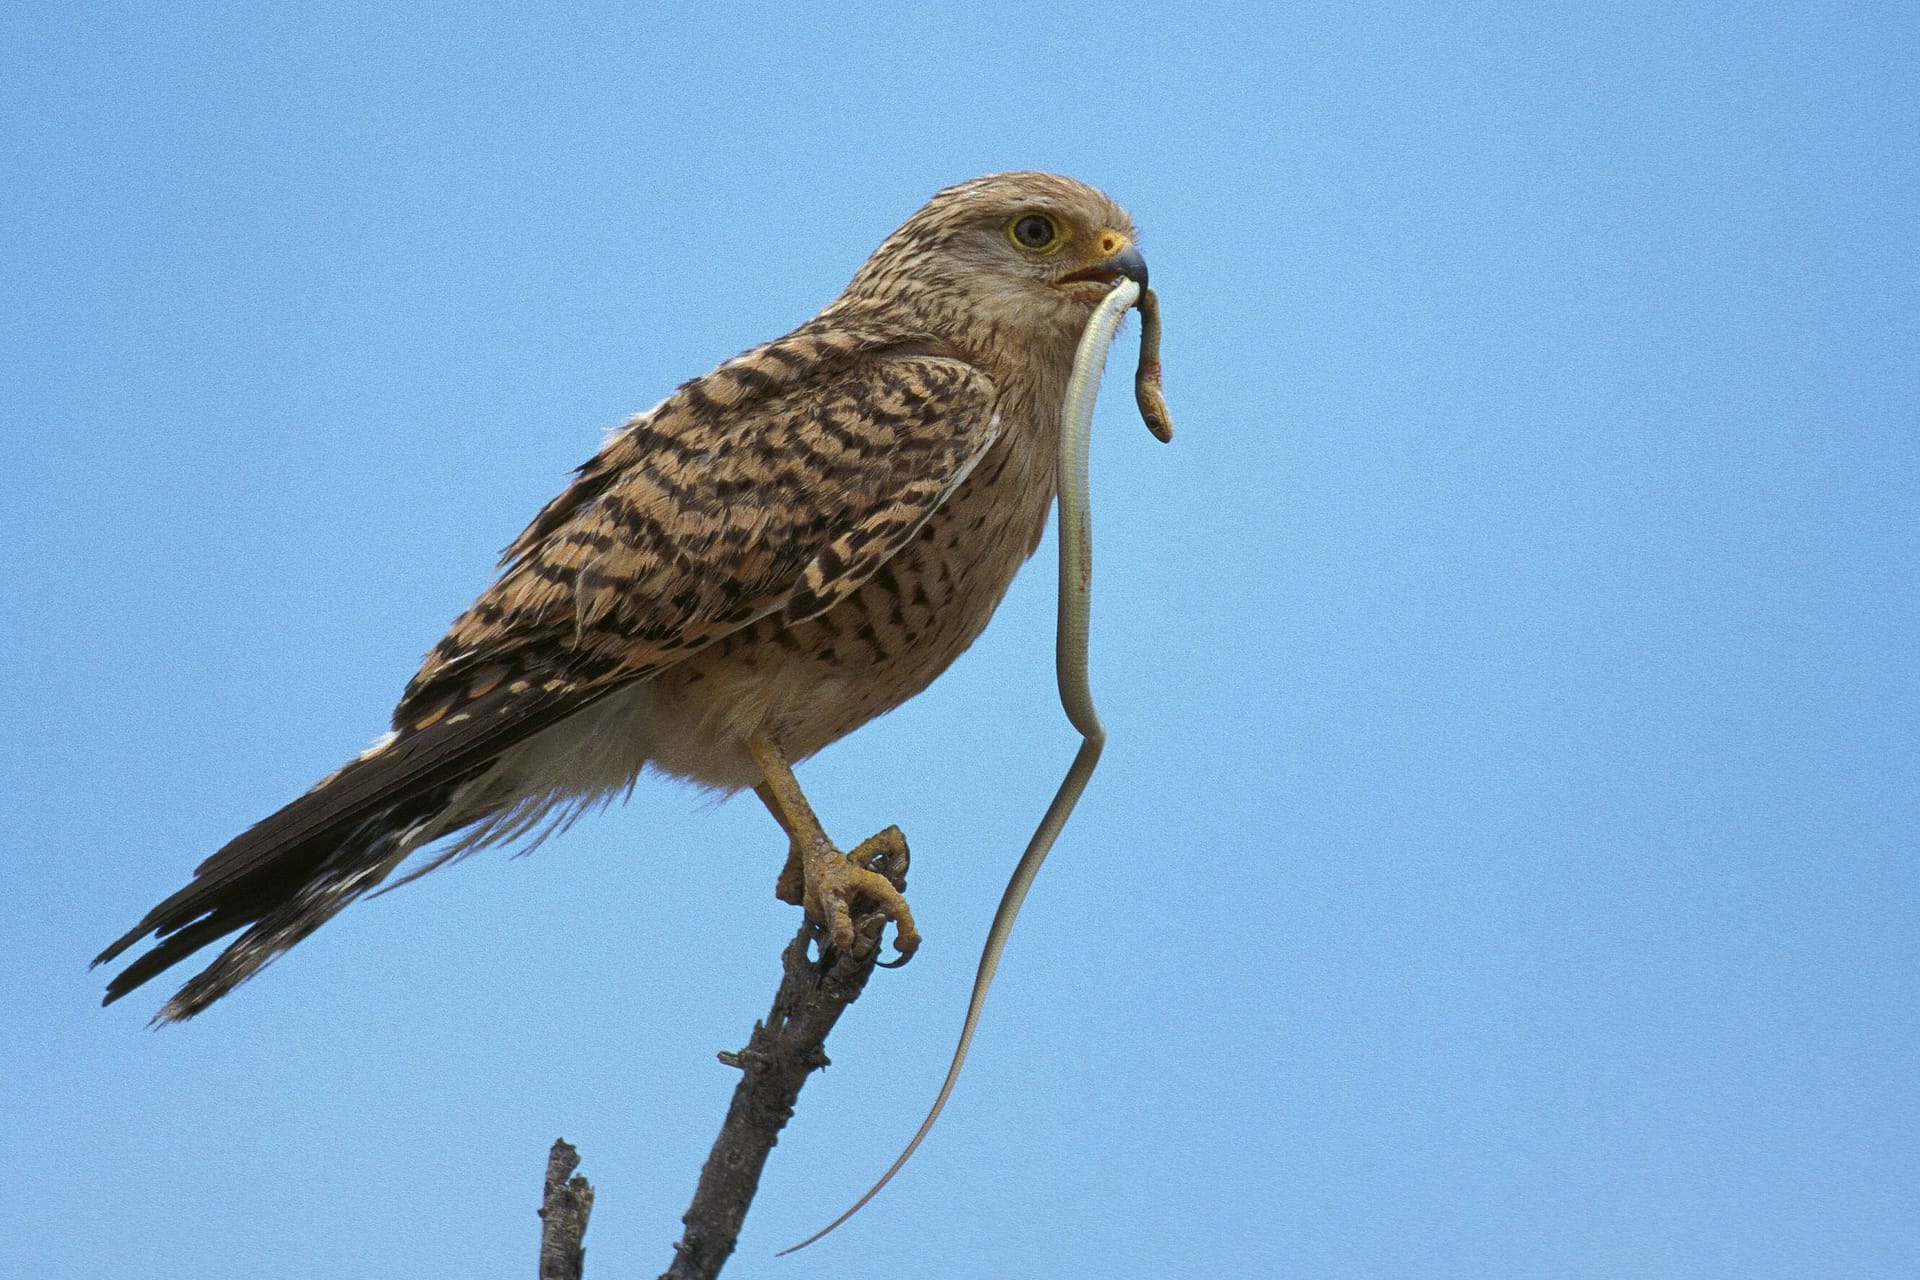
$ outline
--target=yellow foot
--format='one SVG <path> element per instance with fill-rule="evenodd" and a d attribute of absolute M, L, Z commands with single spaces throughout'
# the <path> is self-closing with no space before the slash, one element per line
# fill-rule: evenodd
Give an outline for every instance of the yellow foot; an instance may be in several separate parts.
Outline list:
<path fill-rule="evenodd" d="M 890 826 L 844 855 L 825 839 L 805 845 L 795 840 L 775 890 L 780 899 L 805 906 L 808 916 L 823 928 L 836 947 L 849 948 L 854 940 L 853 918 L 862 903 L 878 909 L 895 927 L 896 966 L 912 955 L 921 941 L 903 892 L 910 851 L 898 826 Z"/>
<path fill-rule="evenodd" d="M 762 733 L 747 737 L 745 747 L 762 772 L 763 781 L 754 788 L 790 839 L 789 856 L 775 888 L 780 899 L 803 905 L 810 919 L 823 928 L 835 947 L 850 948 L 854 940 L 853 918 L 857 902 L 869 904 L 895 925 L 897 958 L 888 968 L 905 963 L 921 942 L 903 893 L 909 856 L 905 838 L 895 825 L 864 841 L 849 854 L 842 854 L 825 835 L 777 743 Z"/>

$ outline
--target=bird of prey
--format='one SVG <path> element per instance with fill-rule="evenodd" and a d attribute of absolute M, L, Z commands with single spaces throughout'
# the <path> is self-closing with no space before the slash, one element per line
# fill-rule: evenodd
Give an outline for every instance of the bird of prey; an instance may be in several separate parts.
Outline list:
<path fill-rule="evenodd" d="M 498 577 L 427 656 L 396 705 L 390 733 L 304 794 L 230 841 L 98 958 L 106 963 L 151 935 L 155 942 L 108 983 L 108 1004 L 214 941 L 239 935 L 159 1010 L 157 1022 L 191 1018 L 439 841 L 399 883 L 488 844 L 530 844 L 629 789 L 644 766 L 726 792 L 754 788 L 789 838 L 778 889 L 845 947 L 856 907 L 879 907 L 892 921 L 902 957 L 920 942 L 907 902 L 882 869 L 906 852 L 895 827 L 842 854 L 823 832 L 791 766 L 926 688 L 978 636 L 1042 534 L 1055 489 L 1059 417 L 1077 343 L 1095 307 L 1120 279 L 1148 280 L 1129 215 L 1098 190 L 1060 175 L 1012 171 L 945 188 L 881 243 L 838 298 L 799 328 L 725 362 L 619 428 L 504 552 Z"/>

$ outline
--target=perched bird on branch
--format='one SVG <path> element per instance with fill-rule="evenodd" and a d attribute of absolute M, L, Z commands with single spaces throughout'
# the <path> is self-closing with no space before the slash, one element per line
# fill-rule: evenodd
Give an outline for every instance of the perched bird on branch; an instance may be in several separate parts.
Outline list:
<path fill-rule="evenodd" d="M 733 358 L 623 425 L 505 551 L 499 576 L 429 654 L 396 706 L 390 733 L 297 799 L 232 840 L 98 958 L 106 963 L 150 936 L 156 941 L 108 983 L 108 1004 L 217 939 L 240 935 L 160 1009 L 159 1022 L 191 1018 L 426 850 L 398 883 L 493 843 L 532 844 L 628 789 L 644 766 L 728 792 L 753 787 L 787 834 L 790 852 L 776 889 L 847 946 L 857 905 L 886 911 L 903 957 L 920 942 L 907 902 L 883 870 L 906 852 L 895 827 L 842 854 L 825 835 L 790 767 L 927 687 L 979 634 L 1041 536 L 1054 494 L 1059 416 L 1076 345 L 1096 305 L 1122 277 L 1147 282 L 1130 217 L 1099 191 L 1063 176 L 1015 171 L 941 190 L 878 247 L 838 299 L 796 330 Z"/>

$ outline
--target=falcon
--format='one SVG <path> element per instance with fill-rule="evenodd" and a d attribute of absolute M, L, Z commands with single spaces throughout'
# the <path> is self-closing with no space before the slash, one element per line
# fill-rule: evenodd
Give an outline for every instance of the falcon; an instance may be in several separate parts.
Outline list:
<path fill-rule="evenodd" d="M 644 767 L 727 793 L 754 788 L 789 839 L 776 890 L 847 947 L 856 910 L 884 911 L 903 960 L 921 940 L 891 870 L 906 857 L 904 836 L 893 826 L 844 853 L 828 838 L 793 774 L 793 765 L 928 687 L 981 633 L 1021 564 L 1037 549 L 1055 493 L 1060 414 L 1077 343 L 1096 306 L 1122 278 L 1148 282 L 1131 218 L 1099 190 L 1060 175 L 1012 171 L 945 188 L 880 244 L 839 297 L 803 326 L 727 361 L 621 426 L 504 552 L 498 577 L 427 655 L 395 707 L 390 732 L 310 790 L 227 843 L 94 962 L 152 943 L 108 982 L 109 1004 L 212 943 L 232 939 L 158 1011 L 158 1023 L 192 1018 L 422 853 L 396 885 L 489 845 L 531 846 L 630 789 Z"/>

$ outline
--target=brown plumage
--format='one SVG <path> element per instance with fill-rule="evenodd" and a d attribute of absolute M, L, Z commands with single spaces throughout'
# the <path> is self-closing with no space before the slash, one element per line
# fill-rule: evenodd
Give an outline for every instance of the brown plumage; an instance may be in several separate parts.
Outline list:
<path fill-rule="evenodd" d="M 903 951 L 917 939 L 903 901 L 829 847 L 786 768 L 922 690 L 974 640 L 1040 538 L 1052 498 L 1059 413 L 1076 343 L 1093 307 L 1122 274 L 1145 280 L 1129 217 L 1100 192 L 1065 177 L 1025 172 L 987 176 L 942 191 L 881 244 L 840 297 L 808 323 L 693 380 L 619 430 L 505 552 L 500 576 L 454 624 L 406 688 L 382 741 L 220 850 L 99 958 L 108 962 L 148 934 L 159 940 L 109 983 L 108 1003 L 212 941 L 242 931 L 218 958 L 162 1008 L 160 1021 L 190 1018 L 388 876 L 429 842 L 453 836 L 415 875 L 482 845 L 543 835 L 627 789 L 644 765 L 724 791 L 756 786 L 792 839 L 792 865 L 782 887 L 842 937 L 850 898 L 876 897 L 896 916 Z"/>

